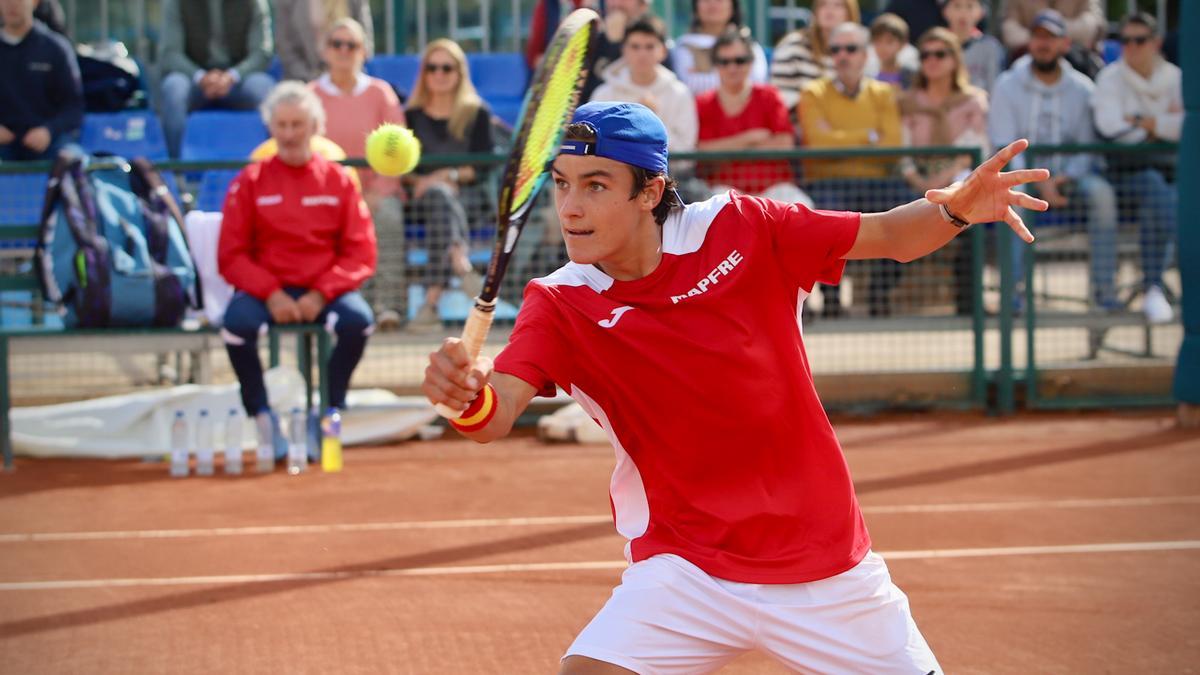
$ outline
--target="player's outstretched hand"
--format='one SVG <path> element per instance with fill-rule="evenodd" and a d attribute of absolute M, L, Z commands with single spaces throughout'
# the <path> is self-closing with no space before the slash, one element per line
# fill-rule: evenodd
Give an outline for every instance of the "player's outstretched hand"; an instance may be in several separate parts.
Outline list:
<path fill-rule="evenodd" d="M 1001 171 L 1013 158 L 1028 147 L 1029 143 L 1027 139 L 1019 139 L 1001 150 L 979 166 L 964 180 L 943 188 L 926 191 L 925 197 L 931 202 L 944 205 L 953 214 L 971 223 L 983 223 L 1003 220 L 1027 243 L 1032 242 L 1034 238 L 1013 207 L 1020 207 L 1044 212 L 1049 206 L 1047 202 L 1015 189 L 1024 184 L 1048 179 L 1050 174 L 1046 169 L 1027 169 L 1005 172 Z"/>
<path fill-rule="evenodd" d="M 431 353 L 421 390 L 433 404 L 443 404 L 457 410 L 464 410 L 489 380 L 493 369 L 492 359 L 481 356 L 471 363 L 464 343 L 458 338 L 446 338 L 439 349 Z"/>

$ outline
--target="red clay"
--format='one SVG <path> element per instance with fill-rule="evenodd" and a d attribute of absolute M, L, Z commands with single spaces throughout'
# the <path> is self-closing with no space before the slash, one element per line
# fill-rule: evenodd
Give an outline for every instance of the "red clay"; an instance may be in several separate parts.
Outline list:
<path fill-rule="evenodd" d="M 607 446 L 544 445 L 525 435 L 485 447 L 456 439 L 347 451 L 345 473 L 170 480 L 160 463 L 20 460 L 16 473 L 0 476 L 0 641 L 6 672 L 548 673 L 576 633 L 606 599 L 620 569 L 567 569 L 565 563 L 620 561 L 622 543 L 608 522 L 607 481 L 614 457 Z M 838 424 L 877 550 L 888 552 L 1129 543 L 1200 542 L 1200 435 L 1175 430 L 1166 414 L 1029 415 L 1000 421 L 968 415 L 906 416 Z M 905 559 L 889 560 L 893 576 L 910 597 L 918 623 L 949 673 L 1105 672 L 1194 672 L 1200 656 L 1200 548 Z M 263 533 L 165 532 L 161 530 L 420 522 L 554 516 L 558 521 L 462 527 L 383 525 L 373 529 Z M 421 568 L 563 562 L 553 570 L 404 575 Z M 118 579 L 130 585 L 14 590 L 11 583 Z M 263 581 L 232 579 L 152 585 L 152 580 L 239 575 L 309 573 L 305 576 Z M 767 657 L 749 654 L 723 673 L 784 673 Z M 117 531 L 100 539 L 35 540 L 10 535 Z M 936 512 L 894 508 L 933 504 L 962 505 Z"/>

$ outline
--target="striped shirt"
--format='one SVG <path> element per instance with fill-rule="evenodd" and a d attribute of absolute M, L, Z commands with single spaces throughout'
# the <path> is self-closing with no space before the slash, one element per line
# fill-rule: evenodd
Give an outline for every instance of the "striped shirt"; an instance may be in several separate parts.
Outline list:
<path fill-rule="evenodd" d="M 788 34 L 778 43 L 773 52 L 772 59 L 770 84 L 779 90 L 789 110 L 794 108 L 800 102 L 800 92 L 808 82 L 833 73 L 831 58 L 827 55 L 818 57 L 815 52 L 808 30 L 795 30 Z"/>

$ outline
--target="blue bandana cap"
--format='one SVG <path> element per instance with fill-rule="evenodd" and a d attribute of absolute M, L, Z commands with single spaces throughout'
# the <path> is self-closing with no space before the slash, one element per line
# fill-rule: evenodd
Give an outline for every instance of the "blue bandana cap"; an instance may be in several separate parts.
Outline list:
<path fill-rule="evenodd" d="M 658 173 L 666 173 L 668 165 L 667 134 L 664 124 L 650 109 L 642 104 L 604 101 L 586 103 L 576 109 L 572 122 L 586 124 L 594 130 L 598 139 L 594 142 L 563 140 L 560 154 L 593 155 L 610 159 Z"/>

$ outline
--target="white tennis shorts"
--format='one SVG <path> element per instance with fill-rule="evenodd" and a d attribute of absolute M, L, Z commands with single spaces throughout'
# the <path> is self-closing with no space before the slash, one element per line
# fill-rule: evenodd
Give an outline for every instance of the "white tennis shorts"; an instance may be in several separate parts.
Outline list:
<path fill-rule="evenodd" d="M 883 557 L 871 552 L 856 567 L 829 579 L 797 584 L 748 584 L 714 578 L 677 555 L 658 555 L 629 566 L 606 604 L 580 634 L 564 656 L 577 655 L 611 663 L 644 675 L 664 673 L 702 673 L 714 671 L 744 652 L 760 649 L 793 670 L 808 673 L 853 673 L 921 675 L 943 672 L 912 618 L 907 597 L 892 582 Z"/>

